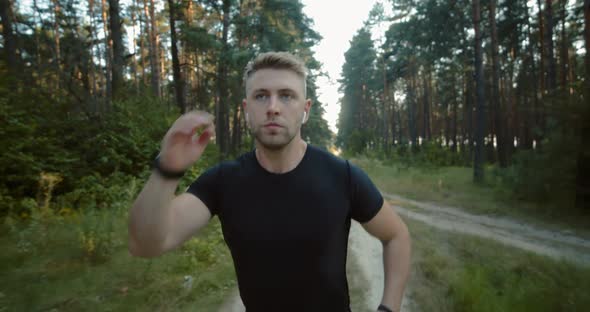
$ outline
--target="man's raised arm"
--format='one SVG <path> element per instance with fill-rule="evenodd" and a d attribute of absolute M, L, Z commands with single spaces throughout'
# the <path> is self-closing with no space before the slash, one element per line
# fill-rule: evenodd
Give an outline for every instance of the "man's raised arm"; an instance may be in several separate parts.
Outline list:
<path fill-rule="evenodd" d="M 188 239 L 208 222 L 211 216 L 210 212 L 203 202 L 191 194 L 184 193 L 178 196 L 175 195 L 182 173 L 199 159 L 214 133 L 213 116 L 200 112 L 192 112 L 183 115 L 177 119 L 163 139 L 161 152 L 158 158 L 157 165 L 144 187 L 136 199 L 130 211 L 129 226 L 129 250 L 132 255 L 142 257 L 155 257 L 178 246 Z M 202 132 L 197 136 L 198 130 Z"/>

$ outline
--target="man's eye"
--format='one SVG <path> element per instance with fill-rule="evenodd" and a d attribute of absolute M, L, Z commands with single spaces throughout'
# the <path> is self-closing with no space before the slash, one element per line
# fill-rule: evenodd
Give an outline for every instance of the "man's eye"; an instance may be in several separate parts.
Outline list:
<path fill-rule="evenodd" d="M 280 94 L 280 99 L 285 102 L 288 102 L 292 100 L 293 98 L 294 97 L 290 94 L 282 94 L 281 96 Z"/>
<path fill-rule="evenodd" d="M 257 94 L 256 96 L 255 94 L 255 99 L 258 101 L 265 101 L 268 97 L 267 95 L 263 94 Z"/>

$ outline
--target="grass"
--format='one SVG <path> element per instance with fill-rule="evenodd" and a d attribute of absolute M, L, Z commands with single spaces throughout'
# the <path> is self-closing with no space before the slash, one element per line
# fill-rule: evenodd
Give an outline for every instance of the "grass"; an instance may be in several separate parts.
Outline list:
<path fill-rule="evenodd" d="M 413 239 L 413 269 L 410 283 L 412 301 L 420 307 L 419 311 L 481 311 L 485 312 L 506 311 L 586 311 L 590 304 L 590 269 L 577 267 L 568 263 L 556 261 L 485 239 L 436 230 L 422 222 L 407 220 Z"/>
<path fill-rule="evenodd" d="M 154 311 L 216 311 L 228 292 L 235 286 L 235 277 L 229 252 L 222 241 L 219 222 L 214 220 L 198 237 L 188 242 L 180 249 L 155 259 L 145 259 L 133 258 L 128 254 L 126 244 L 126 209 L 114 209 L 108 212 L 108 218 L 103 218 L 97 213 L 81 213 L 69 218 L 54 216 L 46 220 L 24 224 L 19 223 L 1 227 L 0 247 L 2 251 L 0 255 L 1 278 L 0 293 L 0 311 Z M 98 230 L 112 230 L 112 235 L 107 236 Z M 192 287 L 188 287 L 184 277 L 192 279 Z M 81 224 L 95 224 L 89 230 Z"/>
<path fill-rule="evenodd" d="M 590 215 L 561 209 L 558 203 L 534 203 L 521 201 L 511 198 L 509 190 L 494 182 L 489 167 L 487 171 L 489 177 L 487 182 L 482 185 L 474 184 L 472 177 L 472 168 L 462 167 L 449 167 L 429 168 L 409 167 L 401 164 L 385 165 L 379 161 L 361 157 L 352 161 L 365 170 L 380 189 L 386 193 L 395 194 L 415 200 L 433 202 L 460 208 L 476 214 L 499 215 L 514 217 L 529 222 L 540 223 L 544 226 L 559 230 L 565 229 L 574 230 L 579 234 L 590 237 L 590 232 L 586 229 L 590 228 Z"/>

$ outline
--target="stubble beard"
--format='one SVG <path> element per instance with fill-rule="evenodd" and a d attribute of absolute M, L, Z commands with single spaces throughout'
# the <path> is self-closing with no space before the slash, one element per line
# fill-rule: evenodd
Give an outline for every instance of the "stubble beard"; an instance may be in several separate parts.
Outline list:
<path fill-rule="evenodd" d="M 251 131 L 251 133 L 258 143 L 263 147 L 268 150 L 277 151 L 282 149 L 291 143 L 296 136 L 295 132 L 288 131 L 288 128 L 283 128 L 284 133 L 278 133 L 274 135 L 266 135 L 262 132 L 264 131 L 262 127 L 258 127 L 257 129 Z"/>

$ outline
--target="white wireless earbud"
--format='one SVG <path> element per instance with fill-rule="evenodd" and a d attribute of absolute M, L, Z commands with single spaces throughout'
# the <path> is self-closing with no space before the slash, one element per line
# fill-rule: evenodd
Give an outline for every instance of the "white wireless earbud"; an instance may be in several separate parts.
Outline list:
<path fill-rule="evenodd" d="M 306 112 L 304 111 L 303 113 L 302 124 L 304 124 L 306 119 Z"/>

